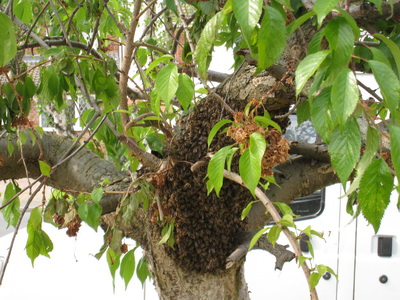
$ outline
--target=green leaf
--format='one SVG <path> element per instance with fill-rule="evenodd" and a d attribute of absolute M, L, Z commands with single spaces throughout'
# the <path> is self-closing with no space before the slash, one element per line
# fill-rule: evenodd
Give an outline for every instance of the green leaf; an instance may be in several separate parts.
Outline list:
<path fill-rule="evenodd" d="M 194 90 L 195 85 L 191 78 L 186 74 L 182 73 L 183 74 L 179 74 L 179 83 L 177 91 L 176 90 L 176 95 L 180 103 L 185 111 L 188 109 L 194 96 L 195 91 Z"/>
<path fill-rule="evenodd" d="M 150 274 L 148 270 L 147 261 L 145 257 L 142 257 L 139 261 L 137 266 L 136 273 L 139 280 L 141 281 L 142 285 L 143 286 L 146 280 L 146 279 L 150 277 Z"/>
<path fill-rule="evenodd" d="M 290 206 L 282 202 L 276 202 L 278 201 L 274 202 L 274 204 L 278 207 L 282 214 L 283 215 L 288 215 L 295 216 Z"/>
<path fill-rule="evenodd" d="M 42 229 L 42 219 L 41 210 L 38 206 L 31 211 L 30 217 L 28 221 L 27 228 L 28 237 L 25 249 L 26 249 L 27 256 L 31 259 L 32 267 L 34 264 L 34 260 L 40 255 L 47 256 L 45 257 L 50 257 L 49 254 L 53 249 L 53 244 L 49 237 Z"/>
<path fill-rule="evenodd" d="M 265 227 L 267 228 L 263 228 L 258 231 L 252 238 L 249 245 L 249 251 L 251 250 L 263 234 L 268 230 L 269 230 L 269 227 Z"/>
<path fill-rule="evenodd" d="M 310 274 L 309 283 L 310 281 L 310 290 L 313 290 L 318 284 L 322 275 L 316 272 L 314 272 Z"/>
<path fill-rule="evenodd" d="M 321 26 L 322 24 L 322 22 L 326 15 L 331 12 L 334 8 L 336 8 L 339 1 L 340 0 L 316 0 L 316 1 L 313 8 L 314 10 L 317 15 L 318 25 Z"/>
<path fill-rule="evenodd" d="M 331 88 L 327 88 L 322 90 L 320 94 L 315 98 L 311 105 L 311 117 L 313 125 L 324 141 L 328 142 L 332 131 L 333 131 L 335 124 L 333 120 L 334 116 L 332 105 L 330 100 L 331 92 Z"/>
<path fill-rule="evenodd" d="M 390 138 L 391 156 L 392 163 L 393 163 L 397 178 L 400 179 L 400 127 L 393 125 L 389 125 Z"/>
<path fill-rule="evenodd" d="M 211 18 L 205 26 L 202 32 L 195 51 L 194 56 L 197 63 L 200 76 L 205 79 L 206 77 L 206 73 L 208 66 L 208 59 L 211 49 L 211 48 L 214 43 L 218 38 L 218 32 L 221 26 L 223 19 L 224 11 L 220 11 Z"/>
<path fill-rule="evenodd" d="M 400 84 L 398 79 L 394 72 L 384 63 L 372 60 L 369 60 L 369 64 L 374 74 L 376 80 L 381 90 L 381 94 L 383 95 L 383 100 L 384 104 L 388 107 L 391 112 L 394 113 L 398 106 L 400 99 Z"/>
<path fill-rule="evenodd" d="M 281 127 L 274 121 L 267 117 L 259 116 L 257 116 L 253 118 L 256 122 L 260 123 L 266 127 L 270 126 L 276 129 L 281 133 L 282 133 Z"/>
<path fill-rule="evenodd" d="M 215 124 L 211 130 L 209 134 L 207 142 L 208 146 L 209 148 L 211 144 L 213 139 L 218 131 L 225 125 L 232 122 L 231 120 L 227 119 L 223 119 Z"/>
<path fill-rule="evenodd" d="M 15 199 L 9 204 L 4 208 L 3 207 L 2 212 L 4 219 L 7 223 L 7 229 L 10 225 L 15 228 L 17 224 L 21 214 L 20 211 L 20 200 L 18 196 L 16 199 Z M 4 198 L 2 204 L 4 205 L 9 201 L 18 193 L 20 189 L 12 183 L 8 183 L 4 192 Z"/>
<path fill-rule="evenodd" d="M 366 170 L 361 180 L 360 184 L 358 197 L 359 205 L 363 214 L 366 219 L 373 227 L 376 233 L 379 229 L 383 215 L 389 203 L 391 193 L 393 186 L 393 178 L 390 169 L 386 163 L 381 157 L 370 164 Z"/>
<path fill-rule="evenodd" d="M 331 95 L 331 102 L 334 110 L 338 118 L 340 125 L 344 125 L 347 120 L 353 112 L 358 102 L 359 96 L 359 91 L 357 86 L 357 82 L 356 78 L 354 74 L 350 69 L 346 68 L 340 72 L 335 81 L 332 88 Z"/>
<path fill-rule="evenodd" d="M 294 10 L 293 9 L 291 5 L 291 0 L 276 0 L 276 1 L 290 10 Z"/>
<path fill-rule="evenodd" d="M 100 200 L 102 199 L 103 195 L 103 188 L 96 188 L 92 191 L 91 196 L 92 201 L 96 203 L 96 204 L 100 204 Z"/>
<path fill-rule="evenodd" d="M 221 188 L 223 184 L 225 162 L 226 158 L 229 153 L 232 146 L 230 145 L 220 149 L 211 159 L 208 165 L 207 174 L 208 179 L 207 186 L 209 195 L 214 188 L 218 197 Z"/>
<path fill-rule="evenodd" d="M 245 218 L 246 218 L 250 211 L 254 203 L 258 201 L 251 201 L 242 212 L 241 217 L 242 222 Z"/>
<path fill-rule="evenodd" d="M 309 102 L 307 101 L 302 101 L 298 106 L 296 110 L 297 119 L 298 125 L 299 126 L 304 122 L 310 119 L 311 115 Z"/>
<path fill-rule="evenodd" d="M 378 149 L 380 137 L 378 131 L 372 127 L 368 127 L 366 142 L 366 147 L 362 157 L 356 168 L 357 174 L 346 194 L 347 195 L 351 194 L 358 189 L 361 179 L 366 169 L 372 161 L 376 154 Z M 393 161 L 393 155 L 394 153 L 392 149 L 391 156 Z"/>
<path fill-rule="evenodd" d="M 106 256 L 107 261 L 112 278 L 112 282 L 114 291 L 115 291 L 115 276 L 116 272 L 120 265 L 120 262 L 121 254 L 118 254 L 118 255 L 110 248 L 108 248 Z"/>
<path fill-rule="evenodd" d="M 176 65 L 172 63 L 170 63 L 161 70 L 157 76 L 155 86 L 156 89 L 158 94 L 164 101 L 169 102 L 174 96 L 178 88 L 178 70 Z"/>
<path fill-rule="evenodd" d="M 398 45 L 394 42 L 383 35 L 378 33 L 377 33 L 373 35 L 375 36 L 375 37 L 383 41 L 389 49 L 392 54 L 396 64 L 397 69 L 397 73 L 400 77 L 400 49 Z"/>
<path fill-rule="evenodd" d="M 51 166 L 49 165 L 44 161 L 39 160 L 39 165 L 41 173 L 42 174 L 47 177 L 50 177 L 51 170 Z"/>
<path fill-rule="evenodd" d="M 273 65 L 283 52 L 285 48 L 287 35 L 286 34 L 286 24 L 285 20 L 282 15 L 279 11 L 267 5 L 258 35 L 258 70 L 261 71 Z"/>
<path fill-rule="evenodd" d="M 382 13 L 382 0 L 368 0 L 369 2 L 374 3 L 378 10 L 381 15 Z"/>
<path fill-rule="evenodd" d="M 329 24 L 325 28 L 325 35 L 329 43 L 330 49 L 332 49 L 332 60 L 331 65 L 336 68 L 348 64 L 352 54 L 354 46 L 354 36 L 352 28 L 346 20 L 341 17 L 332 19 Z"/>
<path fill-rule="evenodd" d="M 256 26 L 260 18 L 262 11 L 263 0 L 233 0 L 232 2 L 233 10 L 235 17 L 241 28 L 245 38 L 249 44 L 251 37 L 252 32 Z"/>
<path fill-rule="evenodd" d="M 86 202 L 84 202 L 79 206 L 78 210 L 78 214 L 80 218 L 84 221 L 97 232 L 97 229 L 100 224 L 100 218 L 102 213 L 102 209 L 100 205 L 95 203 L 90 205 Z"/>
<path fill-rule="evenodd" d="M 160 57 L 153 61 L 146 70 L 146 75 L 147 75 L 157 66 L 161 63 L 167 61 L 172 60 L 175 58 L 171 55 L 167 54 Z"/>
<path fill-rule="evenodd" d="M 384 54 L 382 51 L 375 47 L 371 47 L 368 49 L 372 52 L 373 56 L 373 60 L 381 62 L 385 64 L 390 68 L 391 68 L 391 65 L 389 60 Z"/>
<path fill-rule="evenodd" d="M 175 0 L 164 0 L 165 4 L 166 4 L 167 8 L 174 12 L 177 16 L 178 15 L 178 11 L 175 3 Z"/>
<path fill-rule="evenodd" d="M 18 18 L 24 23 L 29 23 L 32 19 L 33 15 L 33 11 L 31 2 L 29 1 L 20 1 L 14 7 L 14 12 L 17 18 Z"/>
<path fill-rule="evenodd" d="M 0 13 L 0 29 L 1 27 L 0 34 L 0 67 L 5 66 L 10 60 L 14 58 L 17 52 L 17 44 L 15 32 L 13 23 L 7 15 L 1 12 Z"/>
<path fill-rule="evenodd" d="M 338 10 L 342 16 L 352 28 L 354 36 L 355 36 L 355 40 L 358 40 L 360 37 L 360 32 L 361 32 L 360 28 L 357 24 L 357 23 L 354 19 L 348 12 L 343 9 L 339 7 L 337 7 L 336 10 Z"/>
<path fill-rule="evenodd" d="M 319 67 L 325 59 L 330 53 L 330 50 L 323 50 L 307 56 L 300 62 L 295 73 L 296 83 L 296 96 L 298 96 L 303 88 L 307 82 L 314 74 Z"/>
<path fill-rule="evenodd" d="M 315 12 L 311 11 L 303 15 L 297 19 L 290 23 L 290 24 L 287 28 L 287 33 L 288 37 L 290 35 L 300 27 L 305 22 L 313 16 L 315 15 Z"/>
<path fill-rule="evenodd" d="M 262 158 L 265 152 L 266 146 L 266 142 L 263 136 L 259 133 L 254 133 L 250 135 L 250 144 L 249 148 L 244 151 L 239 160 L 239 169 L 240 175 L 243 181 L 252 194 L 255 195 L 255 190 L 257 186 L 261 176 L 261 164 Z"/>
<path fill-rule="evenodd" d="M 171 237 L 172 239 L 174 232 L 174 220 L 172 220 L 170 224 L 166 224 L 163 230 L 162 235 L 162 239 L 158 242 L 159 245 L 164 244 L 168 242 Z"/>
<path fill-rule="evenodd" d="M 120 271 L 120 275 L 124 280 L 125 284 L 125 288 L 126 290 L 129 283 L 133 276 L 135 269 L 135 255 L 134 253 L 135 249 L 132 249 L 125 254 L 121 262 Z"/>
<path fill-rule="evenodd" d="M 343 185 L 345 184 L 353 170 L 355 165 L 360 157 L 361 141 L 361 136 L 357 122 L 354 118 L 350 118 L 346 123 L 342 131 L 338 126 L 330 137 L 330 143 L 328 146 L 328 150 L 331 157 L 331 161 L 333 166 L 337 173 Z"/>
<path fill-rule="evenodd" d="M 283 229 L 280 226 L 276 225 L 273 226 L 272 226 L 267 235 L 268 240 L 270 241 L 273 246 L 275 246 L 276 242 L 278 239 L 282 230 Z"/>

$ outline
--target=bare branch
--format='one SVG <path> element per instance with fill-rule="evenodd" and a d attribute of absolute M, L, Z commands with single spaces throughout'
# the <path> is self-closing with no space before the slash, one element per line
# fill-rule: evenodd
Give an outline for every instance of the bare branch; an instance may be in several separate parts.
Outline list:
<path fill-rule="evenodd" d="M 286 227 L 280 225 L 279 222 L 281 218 L 278 211 L 268 197 L 263 193 L 261 189 L 257 188 L 256 187 L 255 192 L 256 197 L 261 200 L 261 201 L 278 226 L 280 226 L 283 233 L 285 234 L 294 250 L 296 257 L 302 257 L 302 252 L 296 238 L 292 232 Z M 311 295 L 311 300 L 318 300 L 318 296 L 315 288 L 311 289 L 310 277 L 311 271 L 305 261 L 301 265 L 309 286 Z M 244 183 L 240 176 L 237 174 L 224 170 L 224 177 L 229 179 L 239 184 L 244 186 Z"/>
<path fill-rule="evenodd" d="M 279 244 L 272 245 L 272 243 L 263 235 L 258 241 L 252 249 L 259 249 L 268 251 L 276 257 L 275 269 L 282 270 L 284 263 L 291 261 L 295 256 L 293 252 L 287 250 L 287 246 L 283 246 Z M 249 251 L 250 242 L 255 233 L 256 232 L 243 232 L 239 234 L 239 238 L 240 244 L 231 255 L 227 259 L 227 263 L 226 267 L 227 269 L 231 267 L 236 263 L 246 256 Z"/>

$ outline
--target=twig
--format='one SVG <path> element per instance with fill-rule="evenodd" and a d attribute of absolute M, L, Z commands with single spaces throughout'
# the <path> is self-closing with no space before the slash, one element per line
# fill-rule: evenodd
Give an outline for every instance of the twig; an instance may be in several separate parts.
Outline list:
<path fill-rule="evenodd" d="M 26 45 L 28 42 L 28 40 L 32 31 L 33 31 L 33 29 L 36 25 L 41 16 L 47 8 L 49 4 L 50 0 L 49 0 L 42 9 L 37 16 L 31 27 L 30 27 L 28 32 L 27 35 L 24 45 Z"/>
<path fill-rule="evenodd" d="M 357 80 L 357 84 L 360 86 L 371 95 L 377 99 L 378 101 L 383 102 L 383 99 L 377 94 L 376 93 L 376 92 L 361 82 L 362 81 Z"/>
<path fill-rule="evenodd" d="M 282 230 L 288 239 L 295 253 L 296 257 L 300 257 L 303 256 L 299 245 L 295 236 L 287 227 L 280 225 L 279 221 L 281 220 L 279 213 L 272 203 L 262 190 L 257 187 L 255 191 L 255 194 L 258 199 L 261 200 L 264 205 L 278 226 L 280 226 Z M 224 177 L 244 186 L 245 185 L 241 177 L 237 174 L 224 170 Z M 310 282 L 310 269 L 305 262 L 301 264 L 302 268 L 308 283 L 309 287 L 311 287 Z M 312 291 L 310 288 L 311 300 L 318 300 L 318 296 L 314 287 Z"/>
<path fill-rule="evenodd" d="M 14 245 L 15 241 L 17 235 L 24 216 L 35 196 L 37 194 L 44 184 L 43 181 L 35 190 L 30 196 L 24 208 L 21 213 L 21 215 L 16 225 L 15 229 L 10 245 L 4 265 L 3 269 L 1 270 L 0 279 L 0 284 L 1 286 L 5 273 L 6 269 L 10 259 L 12 250 Z"/>
<path fill-rule="evenodd" d="M 139 21 L 138 16 L 139 15 L 142 2 L 142 0 L 136 0 L 134 5 L 131 23 L 130 24 L 130 28 L 126 40 L 126 47 L 122 62 L 122 66 L 119 85 L 120 95 L 120 108 L 123 110 L 128 110 L 127 97 L 127 88 L 128 76 L 132 61 L 132 55 L 135 48 L 133 45 L 134 41 L 135 32 Z M 122 112 L 121 117 L 123 128 L 129 121 L 129 116 L 123 113 Z"/>

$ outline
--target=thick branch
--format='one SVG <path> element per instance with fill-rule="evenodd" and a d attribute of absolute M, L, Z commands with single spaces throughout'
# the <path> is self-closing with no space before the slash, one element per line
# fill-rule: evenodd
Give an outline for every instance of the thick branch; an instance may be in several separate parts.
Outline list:
<path fill-rule="evenodd" d="M 291 261 L 295 256 L 293 252 L 287 250 L 287 246 L 285 246 L 278 244 L 272 245 L 272 243 L 263 235 L 257 242 L 252 249 L 259 249 L 268 251 L 276 257 L 275 269 L 282 270 L 284 263 Z M 239 238 L 240 245 L 227 259 L 227 263 L 226 268 L 230 268 L 234 264 L 241 260 L 248 253 L 251 240 L 255 233 L 245 232 L 241 232 Z"/>
<path fill-rule="evenodd" d="M 311 194 L 315 191 L 338 182 L 340 182 L 334 173 L 333 169 L 329 163 L 318 161 L 304 157 L 298 157 L 275 168 L 280 172 L 275 178 L 279 186 L 273 185 L 270 188 L 266 193 L 267 196 L 274 201 L 289 203 L 297 198 Z M 248 217 L 247 231 L 257 231 L 263 227 L 272 219 L 265 214 L 265 208 L 263 204 L 259 202 L 253 203 L 253 205 Z"/>
<path fill-rule="evenodd" d="M 7 146 L 8 138 L 5 136 L 0 139 L 0 150 L 2 161 L 0 168 L 0 180 L 17 179 L 26 177 L 25 169 L 21 157 L 22 152 L 31 178 L 35 178 L 40 176 L 39 160 L 47 162 L 50 166 L 54 166 L 61 161 L 65 153 L 69 151 L 74 142 L 66 138 L 51 134 L 45 133 L 39 142 L 33 143 L 26 132 L 27 140 L 20 151 L 14 151 L 12 155 L 8 155 Z M 78 192 L 84 191 L 89 192 L 106 179 L 111 183 L 121 182 L 125 178 L 129 178 L 127 173 L 117 170 L 113 164 L 99 157 L 88 149 L 84 148 L 81 151 L 64 163 L 62 168 L 55 169 L 50 178 L 47 179 L 46 184 L 61 190 L 75 191 Z M 16 135 L 11 140 L 17 150 Z M 80 146 L 76 145 L 74 149 Z"/>

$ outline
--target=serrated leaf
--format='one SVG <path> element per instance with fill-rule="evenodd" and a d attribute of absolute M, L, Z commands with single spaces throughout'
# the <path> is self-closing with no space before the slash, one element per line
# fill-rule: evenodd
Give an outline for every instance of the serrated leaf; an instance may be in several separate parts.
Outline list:
<path fill-rule="evenodd" d="M 297 19 L 290 23 L 290 24 L 287 28 L 287 34 L 288 36 L 292 34 L 295 31 L 310 18 L 315 15 L 315 12 L 311 11 L 303 15 Z"/>
<path fill-rule="evenodd" d="M 369 127 L 367 132 L 366 145 L 365 150 L 361 159 L 356 168 L 357 174 L 346 194 L 349 195 L 353 193 L 359 186 L 362 177 L 366 169 L 372 161 L 376 154 L 378 149 L 380 137 L 378 131 L 372 127 Z M 393 159 L 393 149 L 391 153 Z"/>
<path fill-rule="evenodd" d="M 242 211 L 241 215 L 241 219 L 242 221 L 246 218 L 250 211 L 254 203 L 258 201 L 251 201 L 251 202 L 247 204 L 246 208 Z"/>
<path fill-rule="evenodd" d="M 298 96 L 303 88 L 307 82 L 314 74 L 319 67 L 325 59 L 330 53 L 330 50 L 323 50 L 309 55 L 302 60 L 299 64 L 297 68 L 295 73 L 296 83 L 296 96 Z"/>
<path fill-rule="evenodd" d="M 249 44 L 251 37 L 252 32 L 256 26 L 260 18 L 262 11 L 263 0 L 233 0 L 232 5 L 234 14 L 241 28 L 245 38 Z"/>
<path fill-rule="evenodd" d="M 291 5 L 291 0 L 278 0 L 276 1 L 290 10 L 294 10 L 293 9 Z"/>
<path fill-rule="evenodd" d="M 146 75 L 147 75 L 157 66 L 163 62 L 171 60 L 175 59 L 174 58 L 172 55 L 166 54 L 168 55 L 164 55 L 154 60 L 149 66 L 146 70 Z"/>
<path fill-rule="evenodd" d="M 340 72 L 335 81 L 332 88 L 331 95 L 331 102 L 334 110 L 338 118 L 340 125 L 344 125 L 347 120 L 353 112 L 358 102 L 359 96 L 359 90 L 358 90 L 356 77 L 350 69 L 346 68 Z"/>
<path fill-rule="evenodd" d="M 394 42 L 388 38 L 381 34 L 377 33 L 378 34 L 374 34 L 375 37 L 383 41 L 389 49 L 393 56 L 395 63 L 396 63 L 397 71 L 398 76 L 400 76 L 400 49 L 398 45 Z"/>
<path fill-rule="evenodd" d="M 120 275 L 123 279 L 125 283 L 125 288 L 126 290 L 129 283 L 133 276 L 135 269 L 135 257 L 134 250 L 136 249 L 132 249 L 126 253 L 121 261 L 120 270 Z"/>
<path fill-rule="evenodd" d="M 389 59 L 385 56 L 381 50 L 375 47 L 371 47 L 368 49 L 372 52 L 373 56 L 373 60 L 381 62 L 385 64 L 390 68 L 391 68 L 391 65 Z"/>
<path fill-rule="evenodd" d="M 165 225 L 165 226 L 162 233 L 162 238 L 158 243 L 159 245 L 167 243 L 169 239 L 173 236 L 174 230 L 174 220 L 172 220 L 171 223 Z"/>
<path fill-rule="evenodd" d="M 28 221 L 27 228 L 28 237 L 25 249 L 26 249 L 27 256 L 31 259 L 32 267 L 34 264 L 34 260 L 40 255 L 44 256 L 49 257 L 49 252 L 53 251 L 53 244 L 51 240 L 47 234 L 42 230 L 42 219 L 41 210 L 38 206 L 31 211 L 30 217 Z"/>
<path fill-rule="evenodd" d="M 0 67 L 5 66 L 10 60 L 14 58 L 17 52 L 17 44 L 16 37 L 14 29 L 14 24 L 6 14 L 0 12 L 0 29 L 1 27 L 0 34 Z"/>
<path fill-rule="evenodd" d="M 179 74 L 178 87 L 177 92 L 176 90 L 176 95 L 180 103 L 185 111 L 189 108 L 195 92 L 194 89 L 195 86 L 193 81 L 192 80 L 188 75 L 183 73 L 184 74 Z"/>
<path fill-rule="evenodd" d="M 256 188 L 261 177 L 261 161 L 266 149 L 266 142 L 263 136 L 259 133 L 254 133 L 250 135 L 250 144 L 249 148 L 244 151 L 239 160 L 239 172 L 242 179 L 245 184 L 250 191 L 254 196 Z"/>
<path fill-rule="evenodd" d="M 79 217 L 97 232 L 98 227 L 100 224 L 100 218 L 102 213 L 102 209 L 101 206 L 95 203 L 90 205 L 86 202 L 84 202 L 79 206 L 78 211 L 78 213 Z"/>
<path fill-rule="evenodd" d="M 329 43 L 330 49 L 332 49 L 332 60 L 331 64 L 336 68 L 348 64 L 352 54 L 354 46 L 354 36 L 352 28 L 346 20 L 341 17 L 332 19 L 329 24 L 325 28 L 325 35 Z"/>
<path fill-rule="evenodd" d="M 393 163 L 397 178 L 400 179 L 400 127 L 393 125 L 389 125 L 390 138 L 391 156 L 392 163 Z"/>
<path fill-rule="evenodd" d="M 96 204 L 100 204 L 100 200 L 102 199 L 103 195 L 103 188 L 99 187 L 101 188 L 97 188 L 93 189 L 92 194 L 91 192 L 91 197 L 92 201 L 96 203 Z"/>
<path fill-rule="evenodd" d="M 50 177 L 51 170 L 51 166 L 44 161 L 39 160 L 39 165 L 41 173 L 42 174 L 47 177 Z"/>
<path fill-rule="evenodd" d="M 267 5 L 264 15 L 263 19 L 261 23 L 261 27 L 258 33 L 258 71 L 261 71 L 273 65 L 283 52 L 284 48 L 285 50 L 287 36 L 286 33 L 286 24 L 285 20 L 282 15 L 279 11 Z"/>
<path fill-rule="evenodd" d="M 318 284 L 322 275 L 316 272 L 312 272 L 309 279 L 310 283 L 310 290 L 313 290 Z"/>
<path fill-rule="evenodd" d="M 384 104 L 388 107 L 391 112 L 394 113 L 398 106 L 400 99 L 400 84 L 398 79 L 394 72 L 384 63 L 372 60 L 369 60 L 369 64 L 374 74 L 376 80 L 381 90 L 381 94 L 383 95 L 383 100 Z"/>
<path fill-rule="evenodd" d="M 370 164 L 366 170 L 361 180 L 360 184 L 358 197 L 359 205 L 363 214 L 366 219 L 373 227 L 376 233 L 379 229 L 383 215 L 389 203 L 391 193 L 393 186 L 393 178 L 390 169 L 386 163 L 381 157 Z"/>
<path fill-rule="evenodd" d="M 267 235 L 268 240 L 270 241 L 273 246 L 274 247 L 279 237 L 282 230 L 283 229 L 279 226 L 275 225 L 273 226 L 272 226 Z"/>
<path fill-rule="evenodd" d="M 218 197 L 221 188 L 223 184 L 225 162 L 230 150 L 232 147 L 231 145 L 222 148 L 212 157 L 208 165 L 207 174 L 208 180 L 207 184 L 208 194 L 210 194 L 214 188 Z"/>
<path fill-rule="evenodd" d="M 150 277 L 150 274 L 148 270 L 147 261 L 143 256 L 139 261 L 137 267 L 136 272 L 138 279 L 142 282 L 142 288 L 144 284 L 146 280 L 146 279 Z"/>
<path fill-rule="evenodd" d="M 274 203 L 278 208 L 282 214 L 283 215 L 288 215 L 295 216 L 290 206 L 282 202 L 274 202 Z"/>
<path fill-rule="evenodd" d="M 331 93 L 331 88 L 327 88 L 322 90 L 320 94 L 315 98 L 311 105 L 311 117 L 313 125 L 318 133 L 319 133 L 324 141 L 328 142 L 332 131 L 333 131 L 335 124 L 333 120 L 334 113 L 330 99 Z"/>
<path fill-rule="evenodd" d="M 336 8 L 339 1 L 340 0 L 316 0 L 316 1 L 313 8 L 315 12 L 317 15 L 318 25 L 321 26 L 323 20 L 327 14 L 331 12 L 334 8 Z"/>
<path fill-rule="evenodd" d="M 109 247 L 106 254 L 106 258 L 109 268 L 112 277 L 112 281 L 114 292 L 115 290 L 115 276 L 116 272 L 120 265 L 120 260 L 121 254 L 118 254 L 118 255 L 110 248 Z"/>
<path fill-rule="evenodd" d="M 357 24 L 357 23 L 352 16 L 348 12 L 343 9 L 339 7 L 335 8 L 339 11 L 342 16 L 348 23 L 352 28 L 355 39 L 356 40 L 358 40 L 360 38 L 360 34 L 361 32 L 360 28 Z"/>
<path fill-rule="evenodd" d="M 302 101 L 298 106 L 296 110 L 297 119 L 298 125 L 299 126 L 306 121 L 310 119 L 311 115 L 309 102 L 307 101 Z"/>
<path fill-rule="evenodd" d="M 9 204 L 4 208 L 3 207 L 2 212 L 4 219 L 7 223 L 7 229 L 10 225 L 15 228 L 17 224 L 21 214 L 20 211 L 20 200 L 18 196 L 16 199 L 15 199 Z M 2 204 L 4 205 L 8 202 L 19 192 L 19 188 L 17 188 L 12 182 L 8 183 L 4 192 L 4 198 Z"/>
<path fill-rule="evenodd" d="M 201 77 L 205 79 L 206 77 L 206 73 L 208 65 L 208 58 L 210 54 L 211 48 L 214 43 L 217 39 L 219 30 L 223 20 L 224 12 L 220 11 L 211 18 L 205 26 L 202 32 L 199 40 L 196 47 L 194 55 L 196 61 L 198 65 L 198 70 Z"/>
<path fill-rule="evenodd" d="M 276 129 L 281 133 L 282 133 L 281 127 L 274 121 L 269 118 L 261 116 L 256 116 L 253 118 L 256 122 L 260 123 L 266 127 L 270 126 Z"/>
<path fill-rule="evenodd" d="M 251 250 L 263 234 L 268 230 L 269 230 L 269 227 L 265 228 L 263 228 L 258 231 L 252 238 L 249 245 L 249 251 Z"/>
<path fill-rule="evenodd" d="M 168 102 L 173 98 L 178 88 L 178 70 L 176 64 L 170 63 L 161 70 L 158 74 L 156 80 L 155 87 L 159 96 L 165 101 Z"/>
<path fill-rule="evenodd" d="M 330 142 L 328 146 L 328 150 L 330 155 L 332 164 L 338 175 L 338 176 L 344 186 L 353 170 L 360 156 L 361 142 L 361 136 L 359 128 L 357 123 L 354 118 L 350 118 L 346 123 L 343 129 L 337 127 L 331 135 Z"/>

